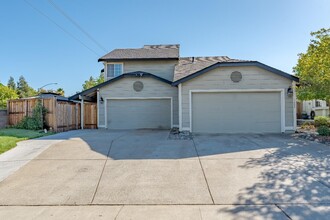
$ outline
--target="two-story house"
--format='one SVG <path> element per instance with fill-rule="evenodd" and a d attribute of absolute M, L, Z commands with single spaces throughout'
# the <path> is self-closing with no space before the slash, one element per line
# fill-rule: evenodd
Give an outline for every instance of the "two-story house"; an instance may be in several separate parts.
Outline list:
<path fill-rule="evenodd" d="M 252 61 L 233 59 L 226 56 L 200 57 L 180 57 L 180 45 L 146 45 L 141 48 L 131 49 L 116 49 L 97 60 L 104 63 L 104 72 L 105 82 L 75 95 L 69 98 L 72 100 L 89 101 L 97 102 L 98 110 L 98 127 L 109 129 L 138 129 L 142 128 L 157 129 L 168 129 L 175 127 L 192 132 L 205 133 L 256 133 L 293 131 L 296 126 L 296 109 L 295 84 L 299 78 L 256 61 Z"/>

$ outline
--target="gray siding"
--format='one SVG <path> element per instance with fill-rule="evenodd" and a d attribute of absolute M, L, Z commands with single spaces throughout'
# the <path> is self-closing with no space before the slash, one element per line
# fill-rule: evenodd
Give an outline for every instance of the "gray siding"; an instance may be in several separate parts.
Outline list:
<path fill-rule="evenodd" d="M 287 88 L 292 85 L 292 81 L 280 76 L 257 67 L 220 67 L 202 75 L 195 78 L 182 84 L 182 126 L 184 129 L 190 127 L 189 102 L 189 91 L 199 89 L 203 90 L 214 89 L 285 89 L 286 93 Z M 285 92 L 285 126 L 290 127 L 294 125 L 293 118 L 293 97 L 288 97 Z M 237 83 L 233 83 L 230 78 L 230 74 L 234 71 L 240 71 L 243 77 L 241 82 Z"/>
<path fill-rule="evenodd" d="M 123 72 L 126 73 L 138 71 L 142 71 L 147 72 L 168 80 L 171 81 L 173 80 L 174 68 L 178 61 L 173 60 L 153 61 L 148 61 L 145 60 L 141 61 L 127 61 L 123 62 Z"/>
<path fill-rule="evenodd" d="M 144 78 L 130 77 L 128 78 L 124 78 L 100 89 L 100 95 L 104 100 L 108 98 L 121 98 L 136 97 L 134 98 L 143 97 L 172 97 L 173 101 L 173 124 L 178 126 L 178 92 L 177 87 L 173 87 L 170 85 L 155 79 L 151 78 Z M 105 102 L 101 103 L 100 102 L 99 115 L 100 126 L 104 126 L 106 122 L 105 121 Z M 144 86 L 143 91 L 139 92 L 134 91 L 133 84 L 135 81 L 139 81 L 143 82 Z"/>

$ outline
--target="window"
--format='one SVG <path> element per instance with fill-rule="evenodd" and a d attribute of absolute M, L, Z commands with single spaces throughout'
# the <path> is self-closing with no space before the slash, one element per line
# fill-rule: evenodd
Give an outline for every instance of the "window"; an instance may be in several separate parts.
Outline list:
<path fill-rule="evenodd" d="M 321 107 L 321 102 L 318 100 L 316 100 L 316 107 Z"/>
<path fill-rule="evenodd" d="M 123 72 L 123 64 L 119 63 L 110 63 L 112 64 L 107 64 L 107 78 L 111 78 L 116 77 L 122 74 Z"/>

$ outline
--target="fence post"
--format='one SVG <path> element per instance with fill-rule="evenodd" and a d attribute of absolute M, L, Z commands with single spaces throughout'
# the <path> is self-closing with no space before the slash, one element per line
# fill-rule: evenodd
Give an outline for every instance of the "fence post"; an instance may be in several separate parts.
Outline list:
<path fill-rule="evenodd" d="M 82 95 L 81 104 L 81 128 L 83 131 L 84 127 L 84 99 Z"/>
<path fill-rule="evenodd" d="M 75 119 L 76 129 L 79 129 L 79 123 L 78 108 L 78 103 L 76 103 L 75 106 Z"/>
<path fill-rule="evenodd" d="M 52 102 L 53 106 L 53 120 L 54 126 L 53 124 L 54 128 L 54 131 L 57 132 L 57 107 L 56 102 L 56 98 L 55 96 L 52 100 L 53 104 Z"/>

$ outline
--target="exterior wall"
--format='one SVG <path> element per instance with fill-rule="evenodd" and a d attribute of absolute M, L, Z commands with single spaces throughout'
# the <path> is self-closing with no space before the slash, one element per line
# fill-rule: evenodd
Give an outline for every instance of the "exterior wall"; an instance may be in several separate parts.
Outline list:
<path fill-rule="evenodd" d="M 197 90 L 226 89 L 285 89 L 285 127 L 294 127 L 294 107 L 293 96 L 288 96 L 286 92 L 289 86 L 292 86 L 292 81 L 283 77 L 267 71 L 260 68 L 250 66 L 252 67 L 221 67 L 199 76 L 186 82 L 182 83 L 181 87 L 182 99 L 182 129 L 187 130 L 190 126 L 190 116 L 189 109 L 190 105 L 189 100 L 189 90 Z M 239 83 L 235 83 L 230 80 L 230 74 L 234 71 L 238 71 L 242 73 L 242 79 Z"/>
<path fill-rule="evenodd" d="M 156 61 L 149 60 L 151 61 L 145 60 L 141 60 L 143 61 L 126 61 L 122 62 L 123 64 L 123 73 L 126 73 L 138 71 L 142 71 L 150 73 L 160 77 L 168 80 L 171 81 L 173 80 L 174 68 L 178 61 L 174 60 L 154 60 Z M 106 73 L 106 66 L 105 68 L 105 75 Z"/>
<path fill-rule="evenodd" d="M 105 100 L 110 98 L 126 98 L 130 97 L 135 98 L 146 97 L 144 98 L 153 97 L 172 97 L 173 103 L 173 125 L 177 126 L 179 122 L 178 121 L 178 91 L 177 87 L 174 87 L 170 85 L 155 79 L 151 78 L 130 77 L 128 78 L 124 78 L 113 83 L 100 89 L 99 96 Z M 99 127 L 104 127 L 106 123 L 105 118 L 105 101 L 103 103 L 99 102 Z M 135 81 L 139 81 L 143 82 L 144 86 L 142 92 L 136 92 L 133 88 L 133 84 Z"/>

